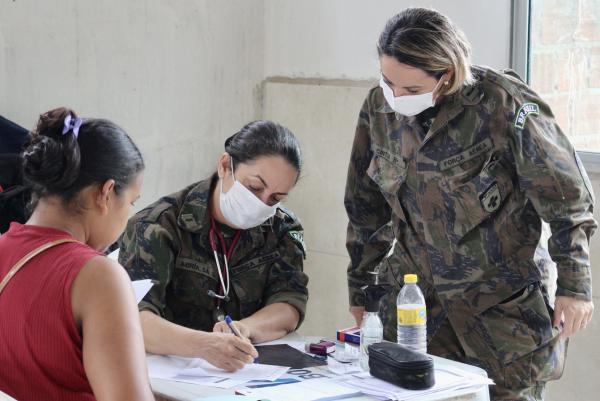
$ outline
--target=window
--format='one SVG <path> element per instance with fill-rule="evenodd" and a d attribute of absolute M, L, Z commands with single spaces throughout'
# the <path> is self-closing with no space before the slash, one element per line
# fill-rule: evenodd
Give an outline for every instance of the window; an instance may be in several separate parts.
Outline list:
<path fill-rule="evenodd" d="M 597 164 L 600 168 L 600 153 L 596 154 L 591 152 L 600 152 L 600 0 L 513 0 L 513 66 L 527 78 L 531 86 L 551 107 L 560 126 L 580 153 L 586 165 Z"/>

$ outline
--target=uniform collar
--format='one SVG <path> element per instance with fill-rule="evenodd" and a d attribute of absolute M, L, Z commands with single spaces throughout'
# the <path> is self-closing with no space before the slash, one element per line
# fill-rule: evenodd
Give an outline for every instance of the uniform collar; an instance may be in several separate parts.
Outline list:
<path fill-rule="evenodd" d="M 383 93 L 383 91 L 381 87 L 377 86 L 375 89 L 375 95 L 374 99 L 375 105 L 375 111 L 379 113 L 396 113 L 391 107 L 385 99 Z"/>
<path fill-rule="evenodd" d="M 424 144 L 443 127 L 448 125 L 449 122 L 459 115 L 460 115 L 464 108 L 478 104 L 483 99 L 484 94 L 477 80 L 474 84 L 464 87 L 458 92 L 445 98 L 440 105 L 440 109 L 434 120 L 432 125 L 423 143 Z"/>
<path fill-rule="evenodd" d="M 439 106 L 439 111 L 434 120 L 432 125 L 423 142 L 423 146 L 438 131 L 461 113 L 465 107 L 476 105 L 483 99 L 484 95 L 480 84 L 481 76 L 484 71 L 476 66 L 472 68 L 476 81 L 474 84 L 464 87 L 458 92 L 445 98 Z M 389 105 L 385 99 L 381 88 L 375 88 L 374 103 L 374 110 L 379 113 L 395 113 L 397 119 L 403 119 L 410 125 L 417 124 L 416 118 L 403 116 L 395 112 Z"/>
<path fill-rule="evenodd" d="M 210 226 L 209 219 L 209 206 L 211 191 L 217 180 L 216 174 L 211 177 L 197 183 L 186 195 L 178 216 L 177 222 L 180 228 L 193 233 L 199 233 L 203 231 L 207 232 Z"/>

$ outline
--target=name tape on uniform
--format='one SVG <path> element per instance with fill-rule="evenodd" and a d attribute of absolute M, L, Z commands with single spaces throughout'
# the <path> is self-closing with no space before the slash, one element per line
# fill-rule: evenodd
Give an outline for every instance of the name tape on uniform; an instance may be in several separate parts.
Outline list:
<path fill-rule="evenodd" d="M 261 265 L 268 263 L 273 262 L 281 258 L 279 251 L 275 251 L 268 254 L 261 255 L 246 262 L 242 264 L 231 267 L 231 275 L 235 276 L 253 269 Z"/>
<path fill-rule="evenodd" d="M 390 163 L 395 165 L 403 170 L 406 166 L 406 161 L 401 157 L 393 154 L 389 151 L 385 149 L 379 147 L 375 147 L 374 150 L 375 155 L 381 158 L 382 158 Z"/>
<path fill-rule="evenodd" d="M 480 155 L 487 152 L 493 148 L 493 144 L 490 138 L 487 138 L 464 151 L 456 155 L 454 155 L 439 162 L 439 167 L 441 171 L 443 171 L 459 165 Z"/>

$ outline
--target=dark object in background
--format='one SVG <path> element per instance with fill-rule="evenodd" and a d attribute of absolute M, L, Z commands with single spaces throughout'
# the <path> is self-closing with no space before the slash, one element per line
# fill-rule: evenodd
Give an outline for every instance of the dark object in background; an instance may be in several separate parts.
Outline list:
<path fill-rule="evenodd" d="M 23 223 L 27 220 L 29 213 L 27 206 L 31 197 L 31 191 L 23 184 L 22 163 L 22 159 L 20 155 L 24 144 L 29 140 L 29 134 L 27 130 L 1 116 L 0 117 L 0 234 L 7 231 L 11 221 Z"/>
<path fill-rule="evenodd" d="M 327 365 L 326 361 L 316 359 L 286 344 L 280 344 L 276 345 L 269 345 L 257 346 L 255 347 L 259 354 L 258 359 L 254 362 L 268 365 L 285 366 L 295 369 L 301 369 L 309 367 Z"/>
<path fill-rule="evenodd" d="M 23 149 L 23 145 L 28 141 L 29 137 L 28 130 L 5 118 L 0 115 L 0 154 L 10 153 L 11 154 L 20 154 Z"/>
<path fill-rule="evenodd" d="M 373 344 L 368 347 L 369 357 L 369 366 L 371 375 L 385 381 L 409 390 L 421 390 L 430 388 L 435 384 L 434 375 L 434 368 L 432 358 L 426 355 L 406 348 L 398 344 L 389 342 L 382 342 Z"/>

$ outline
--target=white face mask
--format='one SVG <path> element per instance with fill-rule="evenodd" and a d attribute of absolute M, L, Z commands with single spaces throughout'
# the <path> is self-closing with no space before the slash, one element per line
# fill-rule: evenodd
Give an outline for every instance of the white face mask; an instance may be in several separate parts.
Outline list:
<path fill-rule="evenodd" d="M 234 183 L 227 193 L 223 192 L 222 180 L 221 178 L 220 208 L 222 213 L 226 220 L 236 228 L 243 229 L 247 229 L 258 226 L 264 222 L 275 214 L 279 203 L 272 206 L 267 205 L 263 202 L 241 183 L 235 179 L 233 172 L 233 161 L 231 168 Z"/>
<path fill-rule="evenodd" d="M 380 86 L 383 90 L 384 97 L 391 108 L 396 112 L 405 116 L 414 116 L 435 105 L 433 98 L 433 94 L 439 85 L 440 80 L 432 92 L 415 95 L 407 95 L 399 97 L 395 97 L 393 91 L 384 80 L 382 76 L 380 79 Z"/>

